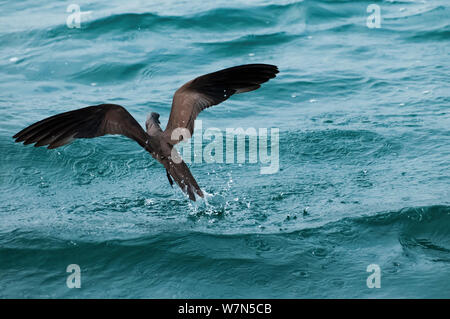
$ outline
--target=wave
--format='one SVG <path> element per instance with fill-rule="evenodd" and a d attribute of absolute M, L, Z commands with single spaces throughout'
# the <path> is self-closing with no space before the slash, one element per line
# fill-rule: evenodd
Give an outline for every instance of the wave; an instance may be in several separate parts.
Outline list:
<path fill-rule="evenodd" d="M 450 262 L 450 205 L 431 206 L 407 208 L 398 211 L 384 212 L 369 216 L 346 218 L 317 227 L 288 232 L 232 234 L 220 234 L 187 230 L 166 230 L 132 238 L 94 241 L 67 236 L 63 239 L 33 232 L 22 231 L 18 229 L 0 235 L 0 249 L 2 281 L 8 288 L 2 290 L 0 296 L 31 297 L 71 297 L 70 292 L 60 282 L 67 276 L 64 272 L 67 265 L 75 263 L 81 266 L 85 288 L 80 293 L 85 297 L 179 297 L 190 298 L 212 296 L 222 298 L 235 294 L 241 297 L 311 297 L 338 296 L 346 298 L 370 296 L 427 297 L 445 296 L 446 290 L 432 284 L 448 277 L 448 266 Z M 365 288 L 366 266 L 375 263 L 382 268 L 384 288 L 377 293 Z M 399 277 L 410 280 L 409 293 L 396 289 L 395 282 Z M 187 288 L 194 284 L 216 288 L 213 293 Z M 413 273 L 417 268 L 427 269 L 429 262 L 442 271 Z M 32 279 L 26 274 L 35 269 L 41 270 L 33 273 Z M 427 289 L 422 289 L 424 282 L 431 282 Z M 16 285 L 8 285 L 13 278 Z M 182 279 L 183 285 L 176 284 Z M 120 290 L 113 289 L 118 285 Z"/>
<path fill-rule="evenodd" d="M 244 28 L 247 34 L 270 34 L 282 33 L 299 35 L 303 33 L 305 24 L 312 27 L 308 32 L 321 31 L 348 31 L 356 26 L 355 32 L 364 30 L 368 32 L 364 22 L 366 4 L 370 4 L 374 1 L 324 1 L 304 2 L 303 1 L 284 4 L 277 4 L 245 6 L 238 8 L 218 8 L 182 16 L 157 14 L 153 12 L 137 13 L 130 12 L 114 14 L 97 18 L 95 20 L 83 22 L 80 29 L 70 29 L 64 24 L 56 25 L 41 29 L 7 32 L 0 33 L 0 41 L 6 45 L 23 42 L 24 37 L 28 39 L 28 45 L 44 45 L 70 38 L 92 39 L 113 33 L 118 34 L 133 32 L 151 31 L 156 33 L 183 30 L 191 32 L 186 36 L 191 37 L 198 33 L 203 36 L 207 33 L 241 33 Z M 417 26 L 426 26 L 437 19 L 445 17 L 449 8 L 441 5 L 422 7 L 414 3 L 397 1 L 384 7 L 388 12 L 384 15 L 385 23 L 381 31 L 403 31 L 395 21 L 408 19 L 408 28 L 413 32 L 418 32 L 417 37 L 426 37 Z M 428 31 L 440 34 L 439 39 L 444 39 L 448 34 L 437 29 Z M 399 10 L 397 5 L 405 5 L 408 10 Z M 321 24 L 325 25 L 317 28 Z"/>
<path fill-rule="evenodd" d="M 403 248 L 408 249 L 432 250 L 437 252 L 450 253 L 450 205 L 434 205 L 430 206 L 404 208 L 397 211 L 383 212 L 355 217 L 348 217 L 319 226 L 286 232 L 248 233 L 217 233 L 191 230 L 167 231 L 152 230 L 150 235 L 140 235 L 134 238 L 122 239 L 111 239 L 103 241 L 74 238 L 69 239 L 62 234 L 61 238 L 32 231 L 25 231 L 18 229 L 0 234 L 0 244 L 2 250 L 28 250 L 44 251 L 50 249 L 65 249 L 74 246 L 84 248 L 88 251 L 103 247 L 114 247 L 118 249 L 147 248 L 156 245 L 158 249 L 163 249 L 183 238 L 191 238 L 190 241 L 203 242 L 206 247 L 212 241 L 229 240 L 233 241 L 249 238 L 284 238 L 294 240 L 307 239 L 320 242 L 325 237 L 337 244 L 344 244 L 357 241 L 363 245 L 368 245 L 373 238 L 386 236 L 398 239 Z M 450 262 L 450 254 L 441 260 Z M 192 249 L 201 252 L 202 248 L 193 246 Z"/>
<path fill-rule="evenodd" d="M 143 63 L 126 64 L 124 63 L 106 63 L 108 64 L 93 65 L 73 74 L 72 74 L 71 78 L 74 80 L 89 83 L 97 82 L 106 83 L 116 82 L 121 81 L 125 81 L 129 79 L 134 78 L 140 71 L 145 69 L 147 65 Z"/>
<path fill-rule="evenodd" d="M 357 162 L 364 163 L 369 159 L 373 161 L 379 158 L 396 154 L 401 150 L 402 145 L 396 141 L 387 138 L 375 132 L 363 130 L 343 130 L 331 129 L 327 130 L 308 132 L 291 132 L 281 137 L 282 152 L 287 156 L 294 156 L 299 161 L 331 161 L 342 160 L 348 163 L 353 163 Z"/>
<path fill-rule="evenodd" d="M 450 25 L 446 25 L 445 27 L 427 31 L 419 31 L 414 34 L 415 35 L 410 35 L 407 39 L 411 41 L 441 41 L 450 39 Z"/>
<path fill-rule="evenodd" d="M 139 234 L 126 238 L 119 237 L 107 239 L 101 236 L 70 236 L 70 230 L 49 236 L 49 232 L 29 231 L 18 229 L 0 233 L 0 269 L 4 286 L 0 296 L 7 297 L 71 297 L 70 292 L 60 282 L 67 276 L 64 272 L 67 265 L 75 263 L 81 266 L 85 285 L 81 295 L 85 297 L 141 297 L 164 298 L 182 297 L 187 298 L 211 297 L 224 298 L 236 294 L 241 297 L 268 297 L 279 298 L 308 297 L 319 298 L 337 296 L 346 298 L 378 296 L 403 297 L 432 297 L 445 296 L 446 290 L 432 284 L 449 277 L 448 266 L 450 262 L 450 205 L 435 205 L 409 208 L 356 217 L 348 217 L 322 225 L 288 232 L 280 231 L 240 233 L 217 233 L 213 231 L 195 231 L 189 221 L 161 228 L 159 224 L 148 228 L 148 234 Z M 376 263 L 382 268 L 384 288 L 377 293 L 365 288 L 366 266 Z M 399 277 L 410 280 L 409 293 L 393 285 Z M 191 290 L 193 284 L 214 288 L 212 292 L 207 289 Z M 426 271 L 431 263 L 435 272 Z M 426 289 L 420 289 L 426 282 L 430 282 Z M 29 276 L 30 270 L 33 274 L 32 281 Z M 176 284 L 181 280 L 183 285 Z"/>

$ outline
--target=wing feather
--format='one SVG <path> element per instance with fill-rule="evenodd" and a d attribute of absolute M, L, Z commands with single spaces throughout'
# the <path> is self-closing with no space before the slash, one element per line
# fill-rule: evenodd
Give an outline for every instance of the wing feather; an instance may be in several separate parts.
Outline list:
<path fill-rule="evenodd" d="M 25 144 L 30 144 L 35 143 L 36 147 L 48 145 L 49 150 L 55 148 L 65 145 L 78 138 L 92 138 L 110 134 L 118 134 L 123 135 L 136 141 L 143 147 L 150 151 L 150 146 L 148 143 L 150 138 L 139 124 L 126 109 L 119 105 L 111 104 L 100 104 L 102 105 L 91 106 L 59 114 L 50 117 L 37 122 L 25 128 L 13 136 L 16 142 L 22 142 Z"/>
<path fill-rule="evenodd" d="M 178 89 L 173 98 L 172 107 L 168 123 L 164 133 L 167 139 L 171 141 L 171 144 L 177 144 L 180 140 L 171 140 L 172 132 L 178 128 L 187 128 L 190 132 L 192 137 L 194 126 L 194 122 L 200 112 L 205 109 L 211 106 L 216 105 L 226 100 L 232 95 L 252 91 L 258 89 L 260 85 L 275 77 L 278 72 L 278 68 L 274 65 L 262 64 L 248 64 L 222 70 L 201 76 L 188 82 Z"/>

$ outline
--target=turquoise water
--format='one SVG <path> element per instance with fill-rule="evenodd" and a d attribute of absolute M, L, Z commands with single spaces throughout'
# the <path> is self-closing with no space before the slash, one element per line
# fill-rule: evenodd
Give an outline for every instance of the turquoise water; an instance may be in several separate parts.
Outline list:
<path fill-rule="evenodd" d="M 77 1 L 84 15 L 79 28 L 67 28 L 67 1 L 0 1 L 0 187 L 0 298 L 70 298 L 119 297 L 158 298 L 187 297 L 358 298 L 450 297 L 450 45 L 450 7 L 447 0 L 407 1 L 174 1 L 107 1 L 101 2 Z M 168 119 L 172 94 L 180 85 L 198 75 L 244 63 L 268 63 L 278 65 L 280 74 L 257 91 L 237 96 L 200 114 L 203 128 L 263 127 L 280 129 L 280 171 L 272 175 L 260 175 L 260 164 L 191 164 L 191 171 L 207 195 L 207 201 L 191 202 L 177 189 L 170 188 L 163 168 L 135 143 L 119 136 L 77 141 L 56 151 L 13 143 L 12 135 L 24 127 L 47 116 L 85 106 L 108 102 L 124 105 L 142 125 L 151 110 L 160 113 L 163 126 Z M 66 284 L 68 264 L 78 264 L 81 269 L 81 289 L 69 289 Z M 372 2 L 381 7 L 381 28 L 367 28 L 367 8 Z M 378 264 L 381 270 L 381 288 L 368 289 L 366 282 L 369 264 Z"/>

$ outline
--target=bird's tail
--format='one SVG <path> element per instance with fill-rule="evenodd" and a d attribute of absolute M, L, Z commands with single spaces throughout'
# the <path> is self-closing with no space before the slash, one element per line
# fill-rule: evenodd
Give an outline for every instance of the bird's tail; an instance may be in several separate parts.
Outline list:
<path fill-rule="evenodd" d="M 195 195 L 196 194 L 201 197 L 204 197 L 204 195 L 190 171 L 188 167 L 184 161 L 179 162 L 181 163 L 176 163 L 170 158 L 166 158 L 163 163 L 168 173 L 175 181 L 182 190 L 188 195 L 190 199 L 194 201 L 196 200 Z"/>

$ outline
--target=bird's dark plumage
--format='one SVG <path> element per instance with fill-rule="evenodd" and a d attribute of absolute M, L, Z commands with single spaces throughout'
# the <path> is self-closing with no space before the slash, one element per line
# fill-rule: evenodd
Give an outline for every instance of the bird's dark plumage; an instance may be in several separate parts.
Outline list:
<path fill-rule="evenodd" d="M 148 139 L 148 135 L 139 124 L 126 109 L 119 105 L 111 104 L 100 104 L 102 105 L 91 106 L 59 114 L 50 117 L 35 123 L 24 129 L 13 136 L 17 142 L 24 142 L 24 144 L 36 143 L 36 147 L 48 145 L 47 148 L 51 149 L 59 147 L 69 143 L 74 139 L 81 138 L 90 138 L 97 137 L 109 134 L 120 134 L 128 137 L 139 143 L 142 147 L 146 147 L 146 142 Z"/>
<path fill-rule="evenodd" d="M 22 142 L 27 145 L 35 143 L 35 147 L 46 146 L 50 149 L 56 148 L 67 144 L 75 139 L 84 138 L 92 138 L 110 134 L 120 134 L 134 140 L 147 151 L 165 167 L 169 182 L 172 186 L 174 181 L 188 195 L 190 199 L 195 201 L 195 193 L 203 198 L 203 193 L 184 161 L 176 162 L 172 157 L 173 145 L 179 142 L 179 138 L 173 139 L 172 134 L 176 128 L 186 128 L 192 135 L 194 128 L 194 122 L 199 113 L 206 108 L 221 103 L 233 95 L 258 89 L 260 85 L 275 77 L 278 72 L 277 66 L 265 64 L 248 64 L 225 69 L 198 77 L 188 82 L 178 89 L 173 98 L 172 107 L 168 123 L 164 132 L 159 126 L 159 114 L 155 113 L 151 114 L 149 125 L 146 132 L 125 108 L 119 105 L 111 104 L 104 104 L 87 107 L 55 115 L 30 125 L 13 136 L 16 142 Z"/>
<path fill-rule="evenodd" d="M 277 67 L 273 65 L 261 64 L 248 64 L 225 69 L 198 77 L 193 80 L 188 82 L 178 89 L 173 98 L 172 107 L 168 123 L 165 130 L 166 137 L 170 138 L 174 129 L 179 128 L 187 128 L 192 136 L 194 128 L 194 122 L 199 113 L 210 106 L 216 105 L 226 100 L 234 94 L 238 94 L 255 90 L 259 88 L 261 84 L 276 76 L 279 71 Z M 172 140 L 174 144 L 180 140 Z"/>

